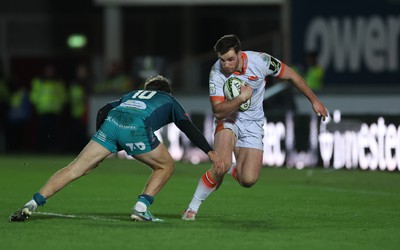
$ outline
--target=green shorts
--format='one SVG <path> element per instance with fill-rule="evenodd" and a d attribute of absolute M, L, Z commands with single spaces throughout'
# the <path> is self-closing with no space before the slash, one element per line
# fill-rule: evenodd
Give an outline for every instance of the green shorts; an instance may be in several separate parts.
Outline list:
<path fill-rule="evenodd" d="M 141 117 L 134 114 L 113 110 L 110 112 L 98 131 L 92 136 L 92 140 L 97 142 L 109 150 L 110 152 L 114 153 L 120 150 L 125 150 L 129 156 L 133 156 L 149 152 L 156 148 L 160 143 L 160 142 L 154 132 L 148 125 L 147 127 Z"/>

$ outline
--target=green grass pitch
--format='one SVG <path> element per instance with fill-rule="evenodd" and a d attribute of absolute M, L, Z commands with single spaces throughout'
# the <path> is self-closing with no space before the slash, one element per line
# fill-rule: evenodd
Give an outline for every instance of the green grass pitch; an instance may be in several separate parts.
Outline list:
<path fill-rule="evenodd" d="M 239 186 L 230 176 L 226 177 L 220 189 L 211 195 L 201 208 L 195 222 L 183 221 L 179 217 L 190 201 L 201 174 L 209 168 L 209 164 L 192 165 L 187 163 L 177 163 L 174 175 L 157 197 L 150 210 L 166 222 L 156 223 L 130 222 L 130 210 L 141 192 L 150 173 L 150 169 L 138 162 L 114 158 L 105 160 L 94 172 L 72 183 L 52 198 L 27 221 L 20 223 L 8 223 L 8 216 L 31 198 L 54 172 L 73 160 L 72 156 L 49 157 L 43 156 L 1 156 L 0 161 L 0 191 L 1 195 L 0 230 L 0 249 L 158 249 L 229 249 L 253 250 L 261 249 L 400 249 L 400 173 L 376 172 L 356 170 L 309 169 L 301 170 L 264 167 L 257 185 L 248 189 Z"/>

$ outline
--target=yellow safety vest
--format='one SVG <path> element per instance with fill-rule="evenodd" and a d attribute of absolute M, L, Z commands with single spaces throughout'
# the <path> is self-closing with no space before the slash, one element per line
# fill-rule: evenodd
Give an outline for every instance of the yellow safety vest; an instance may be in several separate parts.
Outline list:
<path fill-rule="evenodd" d="M 38 114 L 61 114 L 63 110 L 64 105 L 66 101 L 66 89 L 63 83 L 59 80 L 43 80 L 38 78 L 34 78 L 32 82 L 32 88 L 30 94 L 30 99 L 36 110 Z"/>
<path fill-rule="evenodd" d="M 76 84 L 72 84 L 70 87 L 70 98 L 71 112 L 71 116 L 78 119 L 83 117 L 85 113 L 86 109 L 86 104 L 84 87 L 80 85 Z"/>
<path fill-rule="evenodd" d="M 323 68 L 318 66 L 313 66 L 308 69 L 305 75 L 305 80 L 309 86 L 312 90 L 321 90 L 321 89 L 323 86 L 323 80 L 325 72 Z"/>

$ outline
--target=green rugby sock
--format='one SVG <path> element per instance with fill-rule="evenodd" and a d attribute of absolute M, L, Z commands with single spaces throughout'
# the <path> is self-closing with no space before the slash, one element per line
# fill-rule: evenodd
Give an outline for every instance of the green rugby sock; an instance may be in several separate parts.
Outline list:
<path fill-rule="evenodd" d="M 43 206 L 47 201 L 47 199 L 38 192 L 33 195 L 33 199 L 39 206 Z"/>

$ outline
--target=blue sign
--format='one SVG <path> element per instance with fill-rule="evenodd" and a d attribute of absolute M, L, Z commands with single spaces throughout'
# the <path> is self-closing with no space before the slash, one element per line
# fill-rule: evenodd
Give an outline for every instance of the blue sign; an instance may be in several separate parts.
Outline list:
<path fill-rule="evenodd" d="M 292 1 L 291 29 L 292 61 L 295 65 L 303 63 L 307 52 L 317 52 L 317 62 L 326 69 L 325 84 L 400 84 L 400 1 L 393 0 L 373 1 L 340 0 L 334 1 L 300 0 Z"/>

